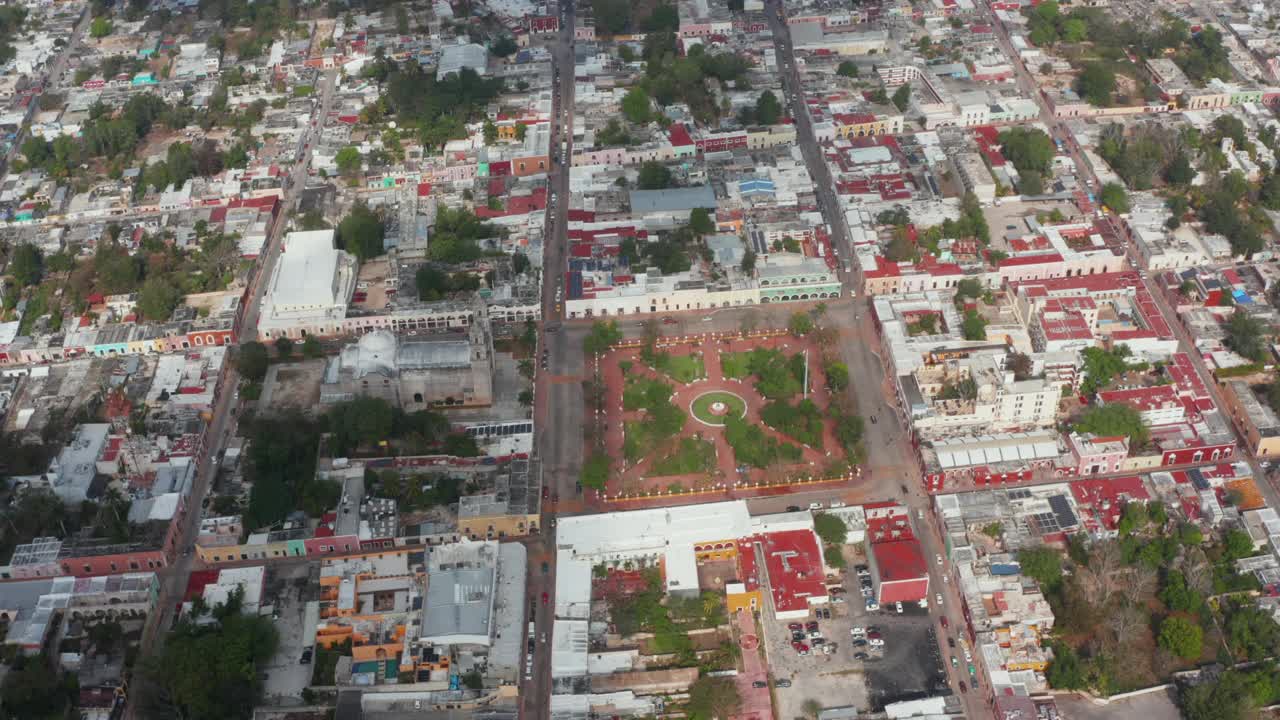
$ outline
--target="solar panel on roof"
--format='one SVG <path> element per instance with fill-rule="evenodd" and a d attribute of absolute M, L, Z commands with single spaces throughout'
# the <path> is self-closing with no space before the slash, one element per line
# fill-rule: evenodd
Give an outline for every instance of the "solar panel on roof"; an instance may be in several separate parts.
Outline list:
<path fill-rule="evenodd" d="M 1062 495 L 1054 495 L 1049 498 L 1049 505 L 1056 517 L 1059 527 L 1064 529 L 1074 527 L 1078 525 L 1078 521 L 1066 497 Z"/>

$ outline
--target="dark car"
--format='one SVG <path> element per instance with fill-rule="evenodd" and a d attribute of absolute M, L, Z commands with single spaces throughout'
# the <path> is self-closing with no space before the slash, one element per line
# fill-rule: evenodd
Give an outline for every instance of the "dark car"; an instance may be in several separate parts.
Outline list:
<path fill-rule="evenodd" d="M 867 660 L 870 656 L 865 652 L 859 652 L 854 654 L 854 659 L 859 660 Z"/>
<path fill-rule="evenodd" d="M 837 587 L 832 587 L 828 589 L 829 593 L 836 595 L 843 594 L 847 591 L 844 587 L 840 586 L 835 586 Z"/>
<path fill-rule="evenodd" d="M 966 693 L 967 691 L 967 687 L 965 682 L 964 681 L 960 681 L 959 683 L 959 687 L 962 693 Z"/>
<path fill-rule="evenodd" d="M 812 632 L 818 630 L 819 626 L 818 622 L 814 621 L 806 622 L 805 628 L 807 631 Z"/>
<path fill-rule="evenodd" d="M 792 642 L 799 642 L 805 640 L 807 636 L 801 631 L 794 631 L 792 634 Z"/>
<path fill-rule="evenodd" d="M 782 688 L 786 688 L 791 687 L 791 681 L 788 679 L 779 679 L 775 681 L 775 687 Z"/>
<path fill-rule="evenodd" d="M 799 506 L 791 505 L 786 508 L 787 512 L 798 512 L 802 510 Z"/>
<path fill-rule="evenodd" d="M 549 564 L 546 562 L 542 562 L 541 565 L 541 572 L 544 574 L 548 573 L 549 569 Z"/>
<path fill-rule="evenodd" d="M 313 647 L 306 647 L 302 652 L 300 660 L 301 664 L 310 664 L 312 660 L 313 654 Z"/>
<path fill-rule="evenodd" d="M 956 643 L 954 638 L 952 638 L 948 637 L 948 645 L 951 649 L 952 648 L 956 647 Z"/>
<path fill-rule="evenodd" d="M 793 631 L 802 630 L 804 628 L 803 624 L 796 622 L 787 624 L 788 629 Z"/>
<path fill-rule="evenodd" d="M 768 687 L 767 681 L 757 680 L 758 681 L 753 681 L 752 686 L 754 688 L 764 688 Z"/>
<path fill-rule="evenodd" d="M 867 640 L 859 638 L 853 640 L 852 643 L 855 647 L 865 647 L 867 644 Z"/>

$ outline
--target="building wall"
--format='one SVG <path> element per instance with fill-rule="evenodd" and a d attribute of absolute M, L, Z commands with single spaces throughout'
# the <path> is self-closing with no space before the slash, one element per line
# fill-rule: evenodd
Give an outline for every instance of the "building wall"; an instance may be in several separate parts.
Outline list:
<path fill-rule="evenodd" d="M 458 532 L 474 540 L 489 539 L 495 539 L 507 537 L 521 537 L 527 535 L 532 527 L 537 527 L 538 517 L 535 513 L 531 515 L 510 515 L 464 518 L 459 518 L 457 522 Z"/>

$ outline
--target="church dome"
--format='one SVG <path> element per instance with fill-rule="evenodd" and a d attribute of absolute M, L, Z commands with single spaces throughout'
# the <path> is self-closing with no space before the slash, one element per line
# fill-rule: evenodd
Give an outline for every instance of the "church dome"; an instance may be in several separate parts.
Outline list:
<path fill-rule="evenodd" d="M 357 375 L 380 374 L 388 376 L 393 376 L 395 372 L 397 340 L 394 334 L 385 330 L 377 330 L 366 334 L 360 338 L 357 344 L 359 365 Z"/>

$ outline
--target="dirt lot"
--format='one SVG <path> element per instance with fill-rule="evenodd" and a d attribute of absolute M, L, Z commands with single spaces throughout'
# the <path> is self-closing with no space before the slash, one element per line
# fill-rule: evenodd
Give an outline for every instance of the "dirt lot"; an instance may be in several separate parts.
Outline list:
<path fill-rule="evenodd" d="M 272 365 L 269 369 L 258 405 L 260 412 L 269 409 L 295 408 L 305 411 L 311 411 L 319 401 L 320 388 L 325 362 L 321 360 L 307 361 Z"/>

